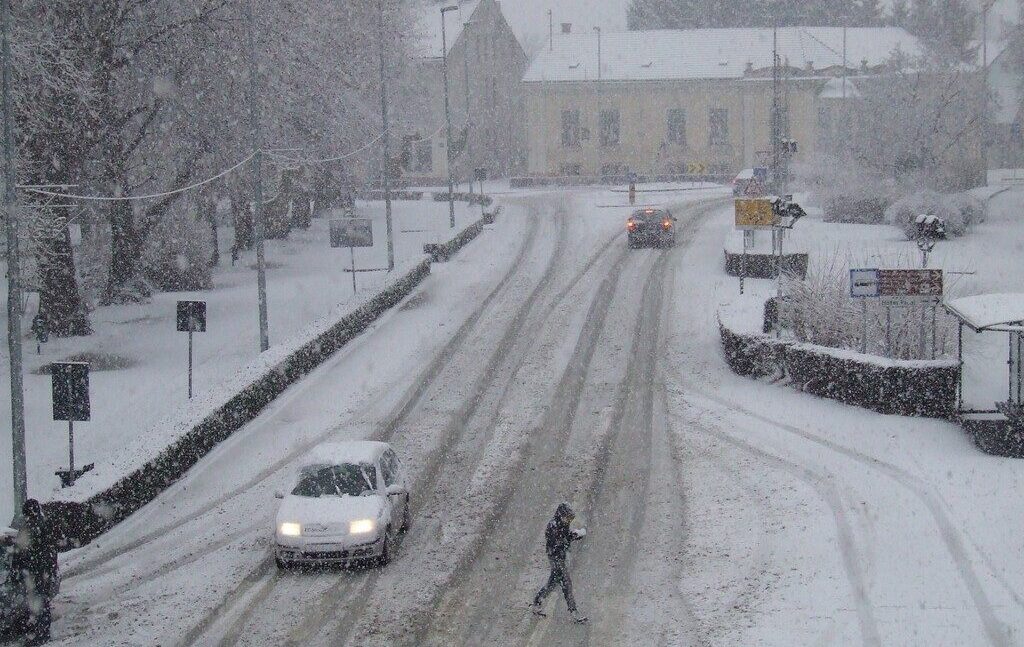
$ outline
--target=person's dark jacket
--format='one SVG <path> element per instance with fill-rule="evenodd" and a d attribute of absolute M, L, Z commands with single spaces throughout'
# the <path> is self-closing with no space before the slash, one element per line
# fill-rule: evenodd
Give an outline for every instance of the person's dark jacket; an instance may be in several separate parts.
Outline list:
<path fill-rule="evenodd" d="M 26 516 L 25 525 L 19 532 L 15 540 L 15 551 L 12 557 L 11 570 L 14 577 L 18 578 L 27 592 L 53 597 L 58 591 L 59 586 L 58 563 L 58 548 L 55 535 L 44 517 L 40 516 Z"/>
<path fill-rule="evenodd" d="M 570 530 L 570 518 L 561 514 L 557 514 L 549 522 L 546 527 L 545 533 L 546 545 L 546 552 L 549 559 L 557 561 L 564 561 L 571 542 L 580 538 Z"/>

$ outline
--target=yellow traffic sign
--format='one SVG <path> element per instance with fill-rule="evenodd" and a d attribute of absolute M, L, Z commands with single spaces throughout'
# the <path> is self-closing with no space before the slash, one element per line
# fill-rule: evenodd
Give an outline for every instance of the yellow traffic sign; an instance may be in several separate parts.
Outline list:
<path fill-rule="evenodd" d="M 735 227 L 739 230 L 747 230 L 770 229 L 777 224 L 777 218 L 771 200 L 766 198 L 752 198 L 744 199 L 735 199 Z"/>

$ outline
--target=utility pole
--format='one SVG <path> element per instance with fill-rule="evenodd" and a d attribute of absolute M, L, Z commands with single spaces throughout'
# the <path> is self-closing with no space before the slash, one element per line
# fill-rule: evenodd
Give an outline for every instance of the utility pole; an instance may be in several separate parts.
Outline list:
<path fill-rule="evenodd" d="M 383 160 L 382 185 L 385 201 L 388 271 L 392 271 L 394 267 L 394 250 L 390 174 L 390 142 L 387 89 L 384 10 L 383 6 L 384 0 L 378 0 L 379 20 L 380 87 L 383 136 L 382 141 L 382 156 Z"/>
<path fill-rule="evenodd" d="M 595 27 L 593 28 L 597 35 L 597 79 L 599 83 L 602 79 L 602 64 L 601 35 L 601 27 Z"/>
<path fill-rule="evenodd" d="M 550 8 L 547 13 L 548 13 L 549 23 L 549 51 L 553 53 L 553 37 L 554 33 L 553 26 L 553 12 Z"/>
<path fill-rule="evenodd" d="M 446 153 L 448 176 L 448 192 L 450 229 L 455 227 L 453 161 L 452 146 L 452 125 L 450 109 L 448 69 L 445 17 L 446 12 L 458 10 L 458 6 L 454 5 L 440 8 L 441 15 L 442 37 L 442 67 L 444 91 L 444 105 L 447 131 L 446 140 Z"/>
<path fill-rule="evenodd" d="M 4 201 L 6 224 L 8 271 L 8 343 L 10 354 L 11 401 L 14 514 L 14 520 L 20 519 L 22 505 L 27 497 L 23 373 L 21 335 L 21 306 L 22 302 L 17 211 L 16 206 L 13 128 L 11 92 L 12 67 L 10 41 L 10 0 L 0 0 L 0 38 L 2 42 L 2 95 L 4 166 Z"/>
<path fill-rule="evenodd" d="M 988 67 L 987 28 L 989 12 L 996 1 L 992 0 L 985 5 L 982 14 L 983 19 L 982 30 L 982 52 L 983 56 L 982 75 L 983 84 L 982 95 L 983 105 L 981 155 L 983 164 L 984 180 L 984 185 L 988 186 L 988 141 L 990 132 L 989 123 L 989 96 Z"/>
<path fill-rule="evenodd" d="M 247 19 L 249 23 L 250 111 L 250 117 L 252 133 L 254 200 L 253 214 L 257 266 L 258 314 L 260 341 L 260 352 L 269 350 L 269 339 L 265 266 L 262 173 L 262 135 L 260 121 L 259 91 L 256 34 L 256 21 L 253 0 L 246 0 Z"/>
<path fill-rule="evenodd" d="M 778 50 L 778 29 L 777 22 L 773 30 L 773 60 L 772 83 L 771 134 L 772 174 L 772 190 L 777 195 L 781 193 L 781 137 L 780 74 Z"/>
<path fill-rule="evenodd" d="M 468 49 L 469 39 L 468 30 L 474 21 L 463 22 L 464 53 L 463 58 L 465 93 L 466 129 L 466 148 L 465 152 L 467 157 L 470 176 L 469 182 L 471 194 L 473 191 L 473 179 L 474 157 L 471 153 L 475 150 L 471 145 L 471 136 L 474 130 L 472 117 L 471 104 L 470 80 L 468 63 L 469 53 Z"/>

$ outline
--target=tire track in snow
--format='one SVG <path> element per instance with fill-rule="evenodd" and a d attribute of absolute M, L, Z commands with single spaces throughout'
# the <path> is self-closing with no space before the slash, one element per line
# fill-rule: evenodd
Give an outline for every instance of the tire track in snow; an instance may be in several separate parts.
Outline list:
<path fill-rule="evenodd" d="M 754 412 L 736 403 L 688 384 L 692 391 L 713 402 L 761 422 L 825 448 L 884 474 L 910 492 L 923 503 L 932 518 L 957 571 L 971 598 L 990 644 L 999 647 L 1010 646 L 1009 635 L 1005 625 L 996 618 L 992 605 L 971 563 L 959 532 L 928 485 L 920 478 L 892 464 L 851 449 L 798 428 Z M 679 379 L 685 384 L 684 378 L 679 374 Z"/>
<path fill-rule="evenodd" d="M 854 599 L 863 644 L 880 647 L 882 643 L 873 607 L 867 596 L 867 584 L 859 566 L 861 559 L 858 553 L 852 525 L 848 517 L 840 492 L 834 484 L 833 474 L 827 470 L 816 471 L 792 461 L 787 460 L 736 437 L 703 421 L 686 419 L 668 409 L 668 415 L 683 424 L 697 426 L 704 432 L 765 462 L 777 469 L 793 476 L 811 487 L 831 511 L 836 528 L 840 556 Z"/>
<path fill-rule="evenodd" d="M 485 369 L 472 394 L 446 426 L 441 446 L 432 451 L 413 490 L 417 495 L 412 504 L 413 518 L 438 497 L 439 480 L 455 447 L 462 441 L 472 421 L 481 411 L 493 389 L 498 388 L 500 392 L 495 406 L 499 407 L 524 360 L 529 349 L 516 349 L 518 344 L 532 345 L 531 337 L 525 334 L 530 317 L 542 296 L 557 275 L 558 262 L 562 259 L 568 240 L 566 218 L 558 218 L 559 230 L 556 246 L 542 275 L 521 305 L 496 346 Z M 325 631 L 329 623 L 339 628 L 332 636 L 334 644 L 343 644 L 352 628 L 365 609 L 351 606 L 346 608 L 341 618 L 335 619 L 337 607 L 325 604 L 301 621 L 298 629 L 290 634 L 287 645 L 307 644 Z M 426 541 L 431 531 L 416 524 L 405 540 L 411 543 L 405 550 L 413 551 L 413 543 Z M 376 571 L 368 576 L 361 599 L 366 599 L 383 573 Z M 342 590 L 340 586 L 327 592 L 322 599 L 328 600 L 337 597 Z M 471 475 L 473 470 L 458 470 L 462 473 Z M 547 317 L 552 313 L 550 309 L 542 316 Z M 511 360 L 512 366 L 505 366 Z"/>

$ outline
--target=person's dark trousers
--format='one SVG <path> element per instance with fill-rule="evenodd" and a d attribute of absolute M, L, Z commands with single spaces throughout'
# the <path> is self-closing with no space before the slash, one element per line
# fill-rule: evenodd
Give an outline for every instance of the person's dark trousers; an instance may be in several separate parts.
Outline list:
<path fill-rule="evenodd" d="M 571 578 L 564 559 L 549 559 L 551 566 L 551 572 L 548 581 L 544 586 L 537 594 L 534 601 L 534 605 L 540 605 L 547 596 L 560 584 L 570 612 L 576 612 L 576 606 L 573 595 Z"/>
<path fill-rule="evenodd" d="M 49 641 L 50 637 L 51 613 L 51 600 L 49 596 L 40 594 L 29 594 L 29 614 L 27 619 L 25 636 L 27 645 L 41 645 Z"/>

